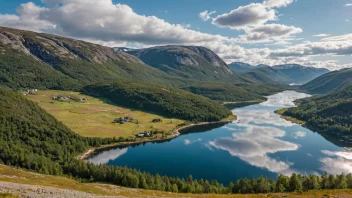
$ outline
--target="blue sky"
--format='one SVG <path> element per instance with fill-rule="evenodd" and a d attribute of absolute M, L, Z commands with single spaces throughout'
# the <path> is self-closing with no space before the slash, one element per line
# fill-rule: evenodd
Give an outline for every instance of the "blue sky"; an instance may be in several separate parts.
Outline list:
<path fill-rule="evenodd" d="M 310 66 L 337 69 L 345 67 L 352 67 L 352 5 L 352 0 L 206 0 L 85 0 L 0 0 L 0 26 L 5 26 L 42 32 L 46 32 L 85 40 L 109 46 L 147 47 L 170 44 L 195 45 L 201 45 L 212 49 L 228 62 L 237 61 L 247 62 L 255 65 L 263 63 L 271 65 L 287 63 L 296 63 Z M 217 12 L 208 16 L 206 20 L 204 11 Z M 204 12 L 203 19 L 199 15 Z"/>

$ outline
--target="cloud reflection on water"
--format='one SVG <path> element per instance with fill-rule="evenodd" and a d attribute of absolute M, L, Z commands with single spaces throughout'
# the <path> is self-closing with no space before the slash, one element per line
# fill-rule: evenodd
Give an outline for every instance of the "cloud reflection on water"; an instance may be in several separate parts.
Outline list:
<path fill-rule="evenodd" d="M 300 149 L 298 144 L 278 139 L 285 136 L 286 132 L 277 127 L 288 127 L 296 125 L 283 119 L 282 119 L 271 110 L 258 108 L 245 108 L 243 109 L 236 109 L 232 111 L 238 116 L 238 121 L 233 123 L 236 125 L 244 128 L 242 132 L 232 134 L 232 138 L 220 138 L 208 143 L 215 148 L 227 151 L 233 156 L 239 157 L 242 160 L 253 166 L 266 169 L 271 172 L 286 174 L 288 175 L 294 172 L 291 168 L 293 163 L 270 157 L 269 154 L 286 151 L 294 151 Z M 266 102 L 259 104 L 260 106 L 277 107 L 276 109 L 284 107 L 291 107 L 295 105 L 292 101 L 301 98 L 307 97 L 310 95 L 289 91 L 269 96 Z M 307 134 L 298 131 L 294 136 L 303 137 Z M 230 130 L 234 130 L 236 128 L 226 127 Z M 260 126 L 260 124 L 271 125 L 269 126 Z"/>
<path fill-rule="evenodd" d="M 324 150 L 321 152 L 328 156 L 327 157 L 321 158 L 320 161 L 321 161 L 323 165 L 322 164 L 321 170 L 332 174 L 339 174 L 343 173 L 345 174 L 352 173 L 352 152 L 342 151 L 338 152 L 334 152 L 326 150 Z"/>
<path fill-rule="evenodd" d="M 237 157 L 253 166 L 264 168 L 272 172 L 286 174 L 291 174 L 293 171 L 289 168 L 293 163 L 278 160 L 270 157 L 267 155 L 274 153 L 282 151 L 292 151 L 296 150 L 300 147 L 296 144 L 278 139 L 278 137 L 282 137 L 285 136 L 285 132 L 277 128 L 271 127 L 249 126 L 246 128 L 246 132 L 238 133 L 234 133 L 232 138 L 220 138 L 213 141 L 209 142 L 209 144 L 218 149 L 226 150 L 233 156 Z"/>
<path fill-rule="evenodd" d="M 98 155 L 95 156 L 87 160 L 90 162 L 97 165 L 100 164 L 105 164 L 109 162 L 111 160 L 117 159 L 119 157 L 127 153 L 128 149 L 129 148 L 125 148 L 121 149 L 113 149 L 108 151 L 104 151 Z"/>

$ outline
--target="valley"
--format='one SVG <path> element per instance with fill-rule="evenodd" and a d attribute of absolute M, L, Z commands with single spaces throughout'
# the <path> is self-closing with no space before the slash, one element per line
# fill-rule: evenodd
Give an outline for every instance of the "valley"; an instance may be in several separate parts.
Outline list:
<path fill-rule="evenodd" d="M 340 195 L 349 197 L 352 186 L 351 149 L 352 145 L 351 132 L 351 69 L 342 69 L 337 71 L 288 63 L 272 65 L 260 64 L 256 66 L 241 62 L 226 63 L 217 53 L 203 46 L 185 45 L 173 45 L 155 46 L 138 49 L 111 47 L 45 33 L 39 33 L 0 26 L 0 187 L 9 188 L 10 195 L 0 189 L 0 197 L 23 195 L 36 188 L 34 195 L 43 192 L 67 196 L 97 196 L 101 195 L 135 197 L 183 196 L 188 197 L 246 197 L 269 196 L 280 197 Z"/>

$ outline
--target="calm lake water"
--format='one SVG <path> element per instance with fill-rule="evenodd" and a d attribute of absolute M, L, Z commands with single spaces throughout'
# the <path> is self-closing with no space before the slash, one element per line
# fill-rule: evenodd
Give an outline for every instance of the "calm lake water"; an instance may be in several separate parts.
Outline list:
<path fill-rule="evenodd" d="M 88 160 L 97 164 L 101 163 L 119 166 L 126 166 L 155 174 L 183 177 L 185 178 L 192 174 L 193 178 L 201 178 L 210 180 L 216 179 L 226 185 L 230 182 L 245 177 L 249 178 L 263 176 L 275 179 L 279 173 L 288 175 L 294 172 L 304 174 L 321 174 L 325 172 L 336 174 L 352 172 L 352 153 L 336 145 L 340 140 L 334 140 L 335 145 L 317 133 L 293 123 L 281 119 L 274 111 L 281 108 L 294 106 L 293 101 L 299 98 L 309 97 L 309 95 L 292 91 L 287 91 L 267 97 L 268 101 L 260 104 L 234 109 L 233 113 L 238 116 L 238 121 L 211 129 L 200 129 L 204 132 L 184 134 L 170 141 L 161 143 L 147 143 L 143 145 L 112 149 L 104 151 Z"/>

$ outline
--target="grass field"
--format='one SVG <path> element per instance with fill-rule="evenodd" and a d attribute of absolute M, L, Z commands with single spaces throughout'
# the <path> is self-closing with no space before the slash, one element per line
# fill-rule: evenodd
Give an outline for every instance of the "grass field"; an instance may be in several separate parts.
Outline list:
<path fill-rule="evenodd" d="M 37 103 L 49 113 L 65 124 L 67 126 L 73 131 L 83 136 L 90 137 L 130 137 L 140 132 L 156 130 L 168 132 L 176 128 L 177 125 L 185 122 L 183 120 L 175 119 L 169 119 L 153 114 L 120 107 L 106 103 L 102 100 L 81 94 L 77 92 L 49 90 L 47 91 L 39 91 L 34 94 L 36 95 L 26 95 L 27 98 Z M 87 100 L 82 102 L 53 100 L 52 97 L 60 95 L 68 97 L 69 96 L 77 98 L 87 98 Z M 138 124 L 130 122 L 123 124 L 119 124 L 113 123 L 114 119 L 125 116 L 133 117 L 136 120 L 138 120 Z M 153 123 L 152 120 L 158 118 L 162 120 L 162 122 Z"/>
<path fill-rule="evenodd" d="M 105 184 L 95 183 L 81 183 L 75 180 L 64 177 L 53 176 L 47 175 L 43 175 L 22 170 L 9 167 L 8 166 L 0 165 L 0 181 L 10 182 L 22 184 L 26 184 L 52 187 L 71 190 L 76 190 L 88 193 L 92 193 L 98 195 L 114 196 L 137 197 L 178 197 L 211 198 L 211 197 L 218 198 L 226 198 L 235 197 L 243 198 L 266 197 L 352 197 L 352 189 L 340 190 L 326 190 L 312 191 L 300 193 L 283 193 L 275 194 L 277 193 L 254 195 L 249 194 L 247 195 L 225 195 L 203 194 L 194 194 L 172 193 L 159 191 L 135 189 L 128 188 Z M 11 195 L 9 196 L 2 196 L 5 197 L 12 197 Z"/>

